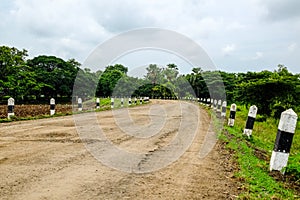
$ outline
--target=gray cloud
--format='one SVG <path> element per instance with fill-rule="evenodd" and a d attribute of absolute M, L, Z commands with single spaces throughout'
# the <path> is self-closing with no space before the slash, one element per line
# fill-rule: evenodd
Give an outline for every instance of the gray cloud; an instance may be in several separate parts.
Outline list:
<path fill-rule="evenodd" d="M 300 1 L 298 0 L 285 0 L 287 1 L 281 0 L 268 0 L 270 1 L 265 1 L 266 14 L 266 18 L 269 20 L 273 21 L 277 21 L 293 19 L 297 18 L 300 19 Z"/>
<path fill-rule="evenodd" d="M 94 17 L 101 26 L 108 31 L 114 33 L 118 33 L 145 26 L 145 24 L 152 26 L 155 24 L 154 20 L 143 12 L 143 10 L 139 4 L 133 1 L 125 1 L 121 3 L 118 1 L 113 0 L 108 4 L 104 2 L 104 3 L 100 1 L 97 5 L 94 4 L 95 7 L 91 8 Z"/>
<path fill-rule="evenodd" d="M 262 1 L 264 0 L 243 1 L 231 0 L 227 1 L 205 0 L 193 1 L 175 0 L 151 1 L 125 0 L 121 1 L 115 0 L 109 1 L 83 0 L 41 0 L 2 0 L 0 8 L 0 30 L 1 45 L 6 45 L 28 49 L 31 57 L 42 54 L 55 55 L 65 59 L 74 58 L 83 63 L 93 49 L 110 38 L 122 32 L 144 27 L 155 27 L 172 30 L 185 35 L 196 42 L 205 49 L 214 62 L 220 69 L 229 71 L 252 70 L 268 69 L 273 70 L 280 63 L 286 64 L 292 72 L 300 72 L 300 68 L 298 67 L 300 50 L 300 17 L 300 1 L 295 0 L 283 1 L 275 0 Z M 189 50 L 190 55 L 194 52 Z"/>

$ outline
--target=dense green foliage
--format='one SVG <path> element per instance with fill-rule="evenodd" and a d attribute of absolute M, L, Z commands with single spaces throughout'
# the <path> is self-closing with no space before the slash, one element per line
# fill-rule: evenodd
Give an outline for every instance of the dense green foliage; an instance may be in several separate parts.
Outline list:
<path fill-rule="evenodd" d="M 294 75 L 288 71 L 286 67 L 279 65 L 278 70 L 274 71 L 275 72 L 263 71 L 258 73 L 256 72 L 249 72 L 245 74 L 238 74 L 236 93 L 235 98 L 240 102 L 247 105 L 252 104 L 256 104 L 259 108 L 261 114 L 269 115 L 279 118 L 282 111 L 292 107 L 294 110 L 298 110 L 297 106 L 300 104 L 300 75 Z"/>
<path fill-rule="evenodd" d="M 224 83 L 226 93 L 226 100 L 230 103 L 236 103 L 246 105 L 257 105 L 260 114 L 267 116 L 272 116 L 276 118 L 280 117 L 281 112 L 292 107 L 296 112 L 300 112 L 300 74 L 292 74 L 284 65 L 278 65 L 278 69 L 273 72 L 269 71 L 238 73 L 228 73 L 219 71 L 207 72 L 203 72 L 200 74 L 196 73 L 188 74 L 187 77 L 192 86 L 195 91 L 195 93 L 204 98 L 209 98 L 209 97 L 218 99 L 222 98 L 212 93 L 221 94 L 221 92 L 215 90 L 219 89 L 211 86 L 216 82 L 221 81 Z M 217 73 L 221 75 L 221 79 L 216 78 Z"/>
<path fill-rule="evenodd" d="M 0 101 L 3 103 L 11 96 L 15 98 L 18 103 L 29 102 L 33 103 L 48 102 L 51 97 L 62 100 L 71 101 L 71 96 L 79 96 L 85 99 L 89 99 L 95 96 L 149 96 L 153 98 L 169 98 L 188 97 L 209 98 L 227 100 L 229 104 L 234 102 L 245 105 L 255 104 L 259 110 L 259 114 L 270 116 L 279 117 L 281 112 L 289 108 L 293 108 L 296 112 L 300 112 L 300 75 L 290 73 L 285 66 L 281 65 L 273 72 L 269 71 L 238 73 L 229 73 L 221 71 L 203 71 L 199 66 L 192 69 L 191 73 L 183 75 L 179 73 L 179 67 L 175 64 L 169 64 L 166 66 L 159 66 L 155 64 L 151 64 L 146 68 L 147 72 L 144 77 L 132 77 L 127 75 L 128 68 L 122 65 L 118 64 L 111 66 L 107 66 L 103 72 L 100 71 L 94 72 L 87 68 L 81 70 L 80 63 L 73 59 L 66 61 L 58 57 L 41 55 L 31 59 L 27 59 L 27 50 L 19 50 L 13 47 L 0 46 Z"/>
<path fill-rule="evenodd" d="M 13 47 L 1 46 L 0 49 L 0 72 L 1 70 L 0 79 L 0 101 L 2 102 L 6 101 L 9 97 L 14 97 L 18 103 L 26 103 L 30 102 L 33 103 L 48 102 L 51 97 L 54 97 L 58 100 L 70 101 L 72 94 L 73 86 L 75 78 L 78 72 L 85 74 L 85 80 L 82 81 L 86 83 L 93 82 L 97 82 L 97 78 L 95 74 L 87 70 L 86 71 L 79 69 L 80 63 L 72 59 L 65 61 L 54 56 L 46 56 L 44 55 L 38 56 L 32 59 L 27 59 L 27 50 L 19 50 Z"/>

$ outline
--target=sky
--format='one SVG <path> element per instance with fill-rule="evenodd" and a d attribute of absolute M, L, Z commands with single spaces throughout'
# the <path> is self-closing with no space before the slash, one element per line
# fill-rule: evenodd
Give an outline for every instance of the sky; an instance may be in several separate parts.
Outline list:
<path fill-rule="evenodd" d="M 300 73 L 300 0 L 249 0 L 245 1 L 229 0 L 225 1 L 209 0 L 120 0 L 101 1 L 96 0 L 0 0 L 0 45 L 4 45 L 28 50 L 30 58 L 40 55 L 53 55 L 67 60 L 73 58 L 83 64 L 91 53 L 100 45 L 121 34 L 132 30 L 152 27 L 161 29 L 170 30 L 188 37 L 200 46 L 208 55 L 218 70 L 233 72 L 240 72 L 268 70 L 272 71 L 276 69 L 278 64 L 283 64 L 294 73 Z M 187 63 L 177 56 L 160 51 L 153 52 L 140 50 L 114 60 L 125 65 L 146 65 L 152 63 L 166 64 L 172 61 L 179 65 L 186 65 Z"/>

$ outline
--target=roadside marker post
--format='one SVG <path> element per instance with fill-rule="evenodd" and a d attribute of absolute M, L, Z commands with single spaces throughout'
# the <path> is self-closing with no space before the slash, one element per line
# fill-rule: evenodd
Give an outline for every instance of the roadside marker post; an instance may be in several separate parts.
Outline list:
<path fill-rule="evenodd" d="M 288 160 L 293 138 L 295 131 L 297 123 L 297 119 L 298 117 L 296 113 L 291 109 L 290 109 L 281 113 L 281 117 L 279 123 L 274 147 L 270 161 L 270 171 L 274 170 L 281 171 L 287 166 Z"/>
<path fill-rule="evenodd" d="M 111 107 L 113 110 L 114 106 L 114 98 L 111 98 Z"/>
<path fill-rule="evenodd" d="M 235 120 L 236 112 L 237 107 L 236 104 L 231 104 L 230 111 L 229 119 L 228 122 L 228 126 L 229 126 L 233 127 L 234 125 Z"/>
<path fill-rule="evenodd" d="M 251 106 L 248 113 L 248 117 L 246 123 L 245 129 L 244 130 L 244 134 L 248 136 L 250 139 L 250 137 L 252 134 L 253 129 L 255 120 L 257 114 L 257 110 L 258 110 L 256 106 L 254 105 L 252 106 Z"/>
<path fill-rule="evenodd" d="M 214 111 L 218 110 L 217 109 L 217 101 L 218 100 L 214 99 Z"/>
<path fill-rule="evenodd" d="M 220 113 L 221 113 L 222 100 L 218 100 L 217 108 L 217 112 Z"/>
<path fill-rule="evenodd" d="M 78 98 L 78 111 L 82 111 L 82 99 L 80 98 Z"/>
<path fill-rule="evenodd" d="M 210 101 L 211 101 L 209 97 L 207 100 L 207 104 L 208 108 L 210 105 Z"/>
<path fill-rule="evenodd" d="M 124 98 L 121 98 L 121 107 L 125 106 L 124 105 Z"/>
<path fill-rule="evenodd" d="M 100 99 L 98 97 L 96 100 L 96 109 L 99 109 L 100 107 Z"/>
<path fill-rule="evenodd" d="M 11 116 L 14 116 L 14 108 L 15 102 L 14 98 L 10 97 L 8 100 L 8 118 L 9 120 Z"/>
<path fill-rule="evenodd" d="M 50 100 L 50 115 L 54 115 L 55 113 L 55 100 L 56 99 L 52 98 Z"/>
<path fill-rule="evenodd" d="M 223 101 L 222 106 L 221 113 L 221 117 L 225 117 L 224 118 L 226 117 L 226 113 L 227 103 L 226 101 Z"/>
<path fill-rule="evenodd" d="M 128 100 L 128 105 L 131 106 L 132 102 L 130 96 Z"/>

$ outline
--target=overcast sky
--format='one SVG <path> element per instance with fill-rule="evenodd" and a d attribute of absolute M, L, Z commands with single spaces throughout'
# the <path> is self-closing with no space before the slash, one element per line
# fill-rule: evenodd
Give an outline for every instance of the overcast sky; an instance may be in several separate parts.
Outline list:
<path fill-rule="evenodd" d="M 120 1 L 88 0 L 0 0 L 0 45 L 6 45 L 28 50 L 30 57 L 41 55 L 54 55 L 66 59 L 74 58 L 82 63 L 98 45 L 119 34 L 134 29 L 148 27 L 155 27 L 175 31 L 188 37 L 202 47 L 213 61 L 218 69 L 233 72 L 272 70 L 276 69 L 278 64 L 285 64 L 289 70 L 295 73 L 300 73 L 300 0 L 250 0 L 246 1 L 230 0 L 226 1 L 208 0 L 159 0 L 124 0 Z"/>

